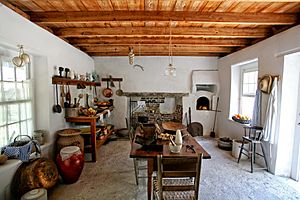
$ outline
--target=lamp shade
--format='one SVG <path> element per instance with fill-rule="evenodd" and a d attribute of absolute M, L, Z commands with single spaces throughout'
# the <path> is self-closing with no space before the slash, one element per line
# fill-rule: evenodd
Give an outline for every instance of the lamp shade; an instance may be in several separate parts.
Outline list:
<path fill-rule="evenodd" d="M 28 64 L 30 61 L 30 56 L 28 54 L 24 53 L 21 55 L 21 58 L 24 63 L 24 64 Z"/>
<path fill-rule="evenodd" d="M 21 67 L 23 64 L 23 60 L 19 57 L 14 57 L 12 60 L 13 64 L 18 67 Z"/>

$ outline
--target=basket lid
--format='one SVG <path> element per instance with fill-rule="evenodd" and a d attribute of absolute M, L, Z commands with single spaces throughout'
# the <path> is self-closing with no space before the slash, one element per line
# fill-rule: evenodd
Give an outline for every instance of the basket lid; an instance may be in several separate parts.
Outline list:
<path fill-rule="evenodd" d="M 61 136 L 70 136 L 79 135 L 81 134 L 81 130 L 79 129 L 63 129 L 58 131 L 57 130 L 57 134 Z"/>
<path fill-rule="evenodd" d="M 43 188 L 37 188 L 39 189 L 34 189 L 26 193 L 22 196 L 21 200 L 35 200 L 42 199 L 40 198 L 46 196 L 47 198 L 47 190 Z"/>

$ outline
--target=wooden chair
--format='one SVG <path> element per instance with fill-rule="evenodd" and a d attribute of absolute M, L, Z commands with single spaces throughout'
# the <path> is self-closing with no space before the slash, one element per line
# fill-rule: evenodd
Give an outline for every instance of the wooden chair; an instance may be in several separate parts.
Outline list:
<path fill-rule="evenodd" d="M 201 168 L 202 158 L 202 154 L 198 154 L 198 157 L 188 157 L 184 156 L 180 157 L 164 157 L 161 155 L 157 155 L 157 161 L 158 171 L 157 176 L 153 177 L 153 195 L 155 198 L 160 200 L 175 199 L 189 200 L 190 199 L 197 200 L 199 191 L 200 179 Z"/>
<path fill-rule="evenodd" d="M 147 178 L 147 174 L 146 169 L 147 171 L 147 166 L 146 159 L 138 158 L 133 158 L 134 169 L 135 173 L 136 184 L 138 185 L 139 183 L 139 178 Z M 131 126 L 129 133 L 130 142 L 134 142 L 135 132 L 134 128 L 132 127 Z M 142 173 L 143 171 L 145 175 L 143 177 Z"/>
<path fill-rule="evenodd" d="M 251 173 L 253 173 L 254 168 L 254 164 L 256 161 L 256 155 L 258 155 L 264 158 L 265 163 L 266 167 L 262 168 L 255 168 L 258 169 L 267 169 L 268 171 L 268 166 L 265 154 L 265 150 L 263 145 L 262 143 L 263 135 L 263 131 L 262 133 L 263 128 L 258 126 L 249 126 L 245 127 L 244 128 L 244 134 L 242 144 L 241 146 L 239 155 L 237 163 L 238 162 L 239 163 L 242 154 L 246 155 L 249 159 L 250 156 L 251 166 Z M 257 145 L 260 145 L 262 150 L 262 154 L 258 153 L 256 150 Z M 245 143 L 249 142 L 249 149 L 245 148 Z"/>

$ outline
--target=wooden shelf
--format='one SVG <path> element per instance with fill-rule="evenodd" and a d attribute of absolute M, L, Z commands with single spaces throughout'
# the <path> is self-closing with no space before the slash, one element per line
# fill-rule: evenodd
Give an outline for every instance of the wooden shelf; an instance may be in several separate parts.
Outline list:
<path fill-rule="evenodd" d="M 86 81 L 70 79 L 66 78 L 58 77 L 52 77 L 52 84 L 56 84 L 63 85 L 61 84 L 68 85 L 73 85 L 82 84 L 86 86 L 101 86 L 101 83 L 100 82 L 96 82 Z"/>
<path fill-rule="evenodd" d="M 115 82 L 122 81 L 123 81 L 123 78 L 102 78 L 101 81 L 105 82 L 109 81 L 113 80 L 111 81 L 117 81 Z"/>
<path fill-rule="evenodd" d="M 201 109 L 199 110 L 195 110 L 198 111 L 204 111 L 217 112 L 222 112 L 219 110 L 214 110 L 208 109 L 210 110 L 206 110 L 202 109 L 204 110 Z"/>
<path fill-rule="evenodd" d="M 96 148 L 100 148 L 107 140 L 109 137 L 114 131 L 113 130 L 109 130 L 107 134 L 105 135 L 103 139 L 99 140 L 101 139 L 97 140 L 96 141 Z"/>

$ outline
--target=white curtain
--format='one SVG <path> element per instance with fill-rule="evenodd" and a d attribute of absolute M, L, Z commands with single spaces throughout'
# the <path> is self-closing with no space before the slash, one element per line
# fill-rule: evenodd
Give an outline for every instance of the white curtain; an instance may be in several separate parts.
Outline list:
<path fill-rule="evenodd" d="M 261 97 L 262 95 L 260 89 L 257 89 L 256 92 L 253 111 L 251 122 L 251 125 L 254 126 L 261 126 Z"/>
<path fill-rule="evenodd" d="M 273 81 L 271 92 L 269 96 L 269 98 L 267 108 L 265 119 L 264 130 L 263 128 L 264 134 L 264 140 L 270 143 L 270 144 L 274 144 L 275 140 L 276 121 L 277 117 L 278 99 L 278 80 L 276 76 Z"/>

